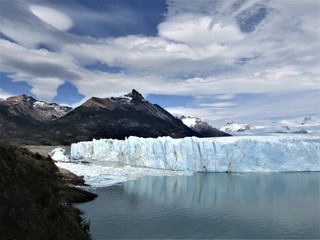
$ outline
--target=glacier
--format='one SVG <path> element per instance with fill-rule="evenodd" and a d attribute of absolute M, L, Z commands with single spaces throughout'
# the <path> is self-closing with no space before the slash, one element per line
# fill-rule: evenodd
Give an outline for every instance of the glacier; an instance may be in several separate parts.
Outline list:
<path fill-rule="evenodd" d="M 63 148 L 62 148 L 59 147 L 54 149 L 50 152 L 48 152 L 48 155 L 55 161 L 68 162 L 69 160 L 69 159 L 68 155 L 65 154 L 66 150 Z"/>
<path fill-rule="evenodd" d="M 111 161 L 120 162 L 128 166 L 170 170 L 179 171 L 204 172 L 277 172 L 300 171 L 320 171 L 320 136 L 312 136 L 288 135 L 286 136 L 244 136 L 217 138 L 204 138 L 190 137 L 179 139 L 173 139 L 169 137 L 148 138 L 130 137 L 124 140 L 104 139 L 75 143 L 71 144 L 71 151 L 70 155 L 71 161 L 87 161 L 91 162 L 100 161 Z"/>

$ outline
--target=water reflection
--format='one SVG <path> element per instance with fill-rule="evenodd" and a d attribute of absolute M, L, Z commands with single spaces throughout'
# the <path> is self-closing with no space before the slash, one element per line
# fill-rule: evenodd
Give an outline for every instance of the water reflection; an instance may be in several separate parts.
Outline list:
<path fill-rule="evenodd" d="M 99 196 L 96 201 L 78 205 L 85 210 L 87 218 L 91 219 L 91 229 L 94 239 L 111 238 L 316 238 L 320 237 L 319 228 L 320 224 L 319 215 L 319 191 L 320 173 L 283 173 L 261 174 L 217 174 L 211 173 L 203 174 L 199 173 L 192 176 L 160 177 L 147 177 L 102 189 L 97 189 Z"/>
<path fill-rule="evenodd" d="M 193 176 L 157 177 L 148 177 L 128 182 L 124 184 L 124 192 L 131 194 L 135 194 L 141 197 L 151 199 L 157 202 L 177 201 L 184 200 L 180 203 L 188 207 L 193 204 L 197 203 L 214 205 L 229 202 L 233 202 L 233 199 L 237 198 L 237 204 L 258 204 L 262 202 L 271 202 L 276 199 L 278 201 L 285 201 L 294 196 L 298 202 L 302 197 L 305 202 L 307 195 L 315 196 L 319 195 L 319 173 L 269 173 L 249 174 L 199 173 Z M 311 187 L 315 191 L 310 191 Z"/>

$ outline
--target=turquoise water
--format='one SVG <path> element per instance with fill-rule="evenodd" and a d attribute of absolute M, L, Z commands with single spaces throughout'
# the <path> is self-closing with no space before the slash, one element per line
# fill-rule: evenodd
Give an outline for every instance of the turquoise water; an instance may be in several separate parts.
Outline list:
<path fill-rule="evenodd" d="M 198 173 L 192 176 L 158 177 L 146 177 L 105 188 L 97 188 L 98 198 L 91 202 L 75 205 L 84 212 L 84 217 L 90 221 L 92 239 L 153 239 L 174 238 L 205 239 L 222 238 L 244 238 L 248 239 L 275 238 L 315 239 L 320 238 L 320 199 L 319 195 L 320 173 L 254 173 L 250 174 L 204 173 Z"/>

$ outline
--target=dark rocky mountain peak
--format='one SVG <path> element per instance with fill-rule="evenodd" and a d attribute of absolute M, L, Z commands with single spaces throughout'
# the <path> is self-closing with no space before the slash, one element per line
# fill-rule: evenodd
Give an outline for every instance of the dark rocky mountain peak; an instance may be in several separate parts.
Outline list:
<path fill-rule="evenodd" d="M 129 93 L 119 97 L 103 98 L 92 97 L 83 104 L 68 114 L 54 122 L 49 135 L 57 139 L 63 139 L 63 144 L 86 140 L 91 140 L 94 138 L 106 138 L 123 139 L 130 136 L 148 137 L 169 136 L 177 138 L 189 136 L 200 136 L 196 132 L 184 125 L 180 120 L 175 118 L 168 112 L 159 106 L 146 101 L 140 93 L 134 89 Z"/>
<path fill-rule="evenodd" d="M 141 94 L 137 91 L 134 89 L 133 88 L 132 92 L 125 95 L 123 95 L 129 98 L 131 98 L 131 102 L 138 102 L 145 101 L 145 100 Z"/>
<path fill-rule="evenodd" d="M 145 102 L 145 100 L 141 94 L 137 91 L 134 89 L 129 93 L 119 97 L 112 97 L 110 98 L 111 100 L 120 104 L 137 104 L 143 102 Z"/>

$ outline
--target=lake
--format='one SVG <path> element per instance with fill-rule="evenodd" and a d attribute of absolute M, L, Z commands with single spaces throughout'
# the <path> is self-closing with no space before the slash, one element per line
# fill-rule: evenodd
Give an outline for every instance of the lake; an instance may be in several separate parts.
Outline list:
<path fill-rule="evenodd" d="M 301 173 L 248 173 L 238 174 L 216 173 L 199 173 L 189 176 L 152 176 L 144 177 L 103 188 L 97 188 L 93 190 L 99 195 L 97 199 L 91 202 L 75 205 L 84 212 L 84 216 L 90 223 L 90 229 L 93 239 L 162 239 L 166 238 L 177 239 L 186 238 L 190 239 L 239 238 L 253 239 L 262 238 L 276 238 L 315 239 L 320 238 L 320 201 L 319 197 L 320 173 L 316 172 L 305 172 Z"/>

